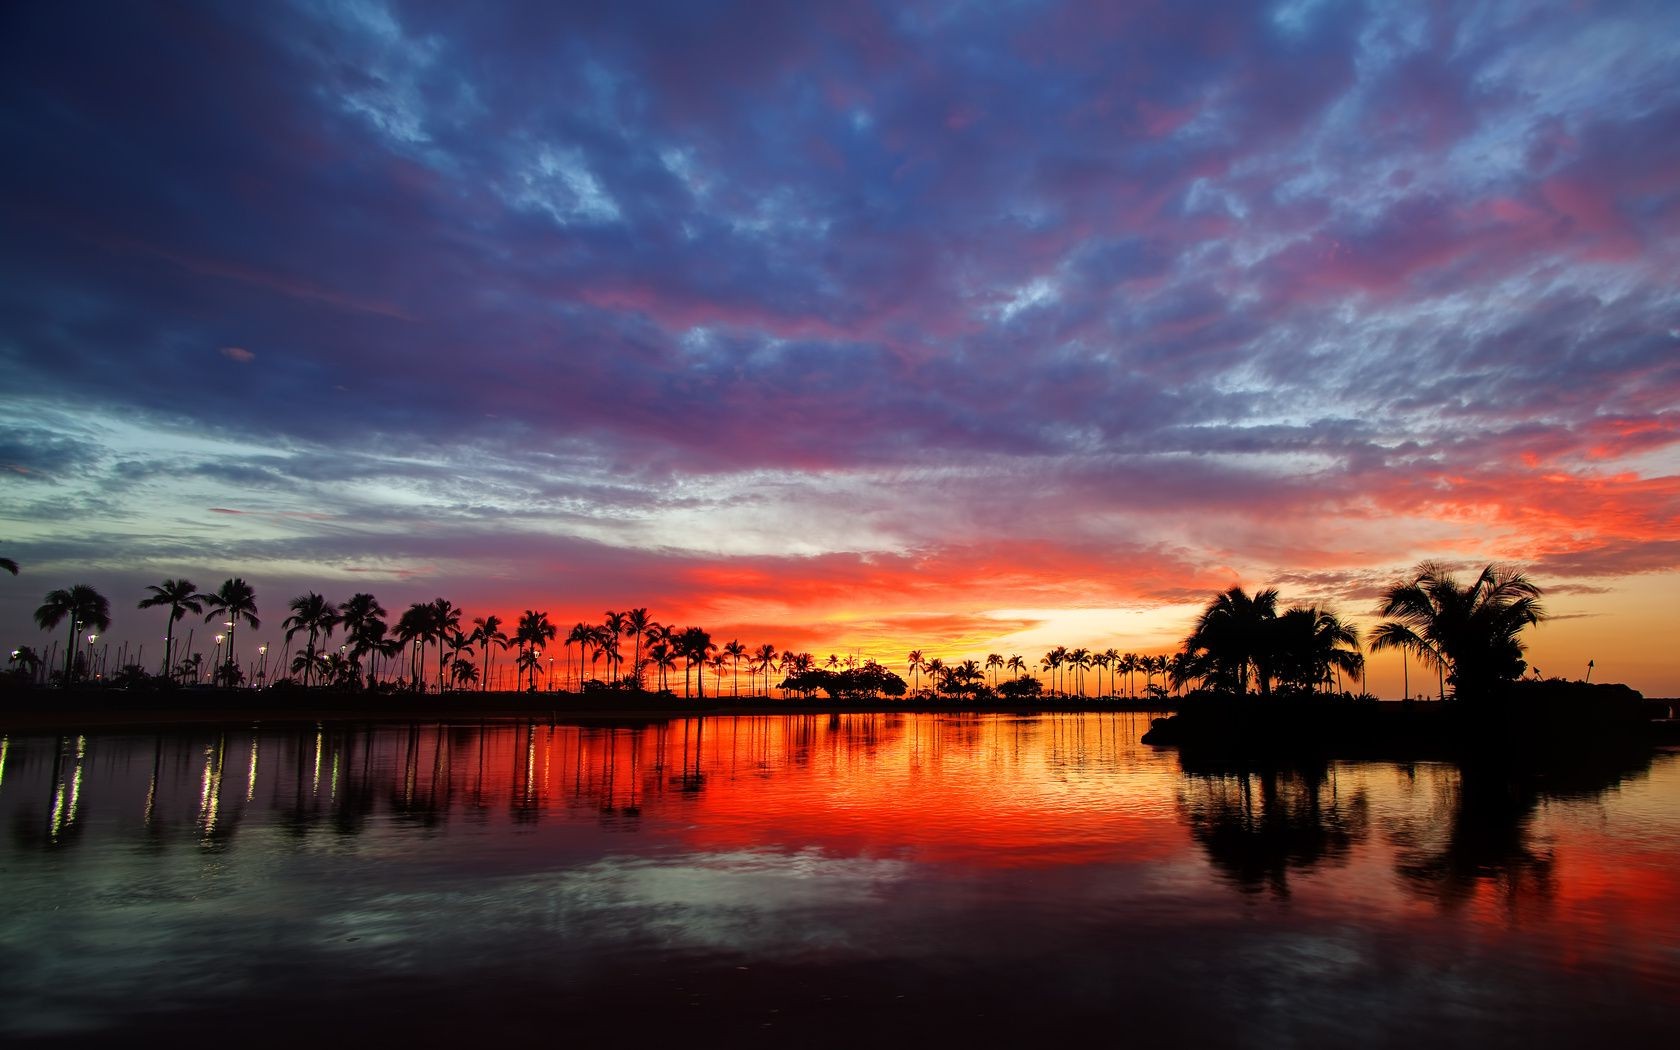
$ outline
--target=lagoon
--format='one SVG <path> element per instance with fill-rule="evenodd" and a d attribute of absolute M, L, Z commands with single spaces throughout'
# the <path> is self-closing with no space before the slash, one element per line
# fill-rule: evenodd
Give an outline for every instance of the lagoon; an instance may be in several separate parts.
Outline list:
<path fill-rule="evenodd" d="M 1680 758 L 1667 750 L 1584 771 L 1423 762 L 1199 763 L 1140 744 L 1146 713 L 1036 715 L 856 714 L 681 718 L 618 726 L 518 722 L 197 726 L 159 732 L 7 735 L 0 744 L 0 1039 L 51 1046 L 214 1036 L 263 1045 L 367 1040 L 449 1045 L 506 1037 L 844 1045 L 955 1040 L 996 1046 L 1057 1037 L 1216 1045 L 1567 1045 L 1668 1036 L 1680 990 Z"/>

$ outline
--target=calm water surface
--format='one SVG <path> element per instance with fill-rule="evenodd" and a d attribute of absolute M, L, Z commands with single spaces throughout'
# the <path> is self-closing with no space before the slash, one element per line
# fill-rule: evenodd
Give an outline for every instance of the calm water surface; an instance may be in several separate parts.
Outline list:
<path fill-rule="evenodd" d="M 522 724 L 231 728 L 0 739 L 0 1039 L 62 1044 L 150 1038 L 463 1044 L 498 1035 L 845 1045 L 943 1040 L 999 1044 L 1077 1034 L 1085 1041 L 1235 1045 L 1574 1045 L 1673 1037 L 1680 998 L 1680 759 L 1665 752 L 1564 775 L 1434 764 L 1192 765 L 1138 743 L 1147 715 L 783 716 L 676 721 L 637 728 Z"/>

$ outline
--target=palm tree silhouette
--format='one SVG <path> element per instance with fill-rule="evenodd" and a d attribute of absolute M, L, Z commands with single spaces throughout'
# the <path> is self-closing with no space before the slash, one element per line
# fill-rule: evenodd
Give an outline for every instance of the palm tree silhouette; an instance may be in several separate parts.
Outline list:
<path fill-rule="evenodd" d="M 919 676 L 926 668 L 926 660 L 920 649 L 910 651 L 907 658 L 907 671 L 912 674 L 913 682 L 913 688 L 919 691 Z"/>
<path fill-rule="evenodd" d="M 712 653 L 716 651 L 716 647 L 707 631 L 699 627 L 689 627 L 683 631 L 680 637 L 680 648 L 690 667 L 698 666 L 701 673 L 694 675 L 698 698 L 704 699 L 703 676 L 704 668 Z M 685 669 L 685 692 L 687 684 L 687 673 Z"/>
<path fill-rule="evenodd" d="M 1293 607 L 1278 617 L 1274 624 L 1275 634 L 1273 659 L 1280 682 L 1287 682 L 1298 688 L 1316 691 L 1329 685 L 1333 677 L 1338 680 L 1341 674 L 1357 675 L 1362 670 L 1364 661 L 1358 650 L 1359 641 L 1357 629 L 1326 610 L 1316 607 Z"/>
<path fill-rule="evenodd" d="M 723 647 L 722 652 L 734 665 L 734 676 L 733 695 L 739 698 L 739 667 L 741 659 L 748 654 L 746 646 L 737 639 L 729 642 Z"/>
<path fill-rule="evenodd" d="M 664 692 L 667 686 L 667 672 L 674 670 L 677 664 L 678 654 L 671 643 L 664 641 L 653 641 L 648 648 L 649 659 L 658 671 L 659 691 Z"/>
<path fill-rule="evenodd" d="M 1246 695 L 1251 669 L 1261 696 L 1269 696 L 1271 689 L 1271 624 L 1277 617 L 1278 591 L 1269 588 L 1250 596 L 1240 587 L 1233 587 L 1216 597 L 1202 613 L 1185 644 L 1185 650 L 1193 655 L 1203 652 L 1210 659 L 1221 687 L 1230 689 L 1240 695 Z"/>
<path fill-rule="evenodd" d="M 1088 649 L 1082 647 L 1071 650 L 1067 655 L 1066 663 L 1075 670 L 1077 695 L 1083 698 L 1083 686 L 1084 672 L 1092 668 L 1092 655 Z"/>
<path fill-rule="evenodd" d="M 294 614 L 285 619 L 282 624 L 288 644 L 297 633 L 307 632 L 307 646 L 301 664 L 294 663 L 293 671 L 302 669 L 305 675 L 304 684 L 309 686 L 312 676 L 319 668 L 316 645 L 320 637 L 331 637 L 333 631 L 339 622 L 339 617 L 334 607 L 321 594 L 310 592 L 292 599 L 288 606 Z"/>
<path fill-rule="evenodd" d="M 0 558 L 0 570 L 3 570 L 14 576 L 18 576 L 19 568 L 17 562 L 9 558 Z"/>
<path fill-rule="evenodd" d="M 1006 662 L 1006 668 L 1012 671 L 1012 680 L 1018 679 L 1020 674 L 1024 672 L 1027 668 L 1026 662 L 1019 654 L 1010 656 Z"/>
<path fill-rule="evenodd" d="M 1412 579 L 1395 582 L 1385 593 L 1377 615 L 1394 618 L 1377 625 L 1371 636 L 1372 651 L 1397 648 L 1416 654 L 1427 665 L 1435 666 L 1440 674 L 1442 699 L 1450 682 L 1456 697 L 1482 697 L 1494 691 L 1499 684 L 1520 678 L 1526 668 L 1521 631 L 1548 618 L 1540 600 L 1542 591 L 1521 572 L 1489 564 L 1469 586 L 1463 586 L 1441 565 L 1427 561 L 1418 566 Z"/>
<path fill-rule="evenodd" d="M 51 631 L 67 619 L 70 624 L 70 637 L 66 649 L 66 661 L 62 685 L 65 689 L 71 685 L 75 655 L 78 650 L 77 636 L 80 629 L 86 626 L 100 633 L 110 627 L 109 601 L 92 587 L 84 584 L 78 584 L 66 589 L 56 589 L 46 594 L 43 604 L 34 612 L 34 620 L 43 631 Z"/>
<path fill-rule="evenodd" d="M 353 661 L 359 667 L 362 659 L 370 654 L 378 655 L 388 627 L 384 619 L 386 611 L 374 596 L 368 593 L 356 593 L 338 606 L 340 623 L 348 640 Z M 371 660 L 368 668 L 370 682 L 374 677 Z"/>
<path fill-rule="evenodd" d="M 209 610 L 205 615 L 206 622 L 223 616 L 228 627 L 228 653 L 227 664 L 238 667 L 234 649 L 234 633 L 240 621 L 244 620 L 252 629 L 260 629 L 254 590 L 245 580 L 236 577 L 226 580 L 215 593 L 202 595 L 202 600 Z M 213 683 L 217 674 L 222 669 L 214 669 Z"/>
<path fill-rule="evenodd" d="M 775 669 L 777 661 L 777 650 L 775 644 L 765 643 L 753 654 L 750 669 L 763 673 L 765 678 L 764 694 L 767 699 L 771 697 L 771 674 Z"/>
<path fill-rule="evenodd" d="M 471 661 L 465 659 L 460 655 L 464 652 L 471 653 L 474 643 L 473 637 L 458 630 L 452 630 L 446 640 L 449 651 L 448 661 L 451 667 L 451 677 L 455 677 L 459 684 L 459 679 L 453 672 L 455 667 L 463 663 L 471 665 Z M 477 681 L 476 669 L 472 680 Z"/>
<path fill-rule="evenodd" d="M 198 593 L 194 584 L 188 580 L 165 579 L 161 585 L 148 585 L 147 589 L 153 593 L 138 603 L 139 609 L 167 606 L 169 610 L 169 617 L 166 623 L 166 645 L 161 674 L 172 679 L 171 670 L 173 631 L 174 623 L 184 618 L 186 613 L 203 614 L 201 601 L 205 597 Z"/>
<path fill-rule="evenodd" d="M 439 597 L 429 604 L 430 614 L 427 619 L 425 637 L 438 647 L 438 690 L 441 695 L 445 688 L 445 647 L 450 636 L 458 634 L 463 611 L 446 598 Z"/>
<path fill-rule="evenodd" d="M 996 653 L 990 653 L 985 660 L 985 666 L 991 670 L 993 680 L 992 685 L 994 689 L 997 687 L 997 680 L 999 669 L 1001 669 L 1005 661 L 1003 655 Z"/>
<path fill-rule="evenodd" d="M 540 612 L 528 609 L 519 619 L 514 638 L 520 645 L 519 665 L 529 671 L 529 689 L 535 691 L 535 672 L 540 654 L 536 651 L 543 645 L 554 640 L 557 635 L 557 628 L 549 621 L 546 611 Z"/>
<path fill-rule="evenodd" d="M 1051 676 L 1051 691 L 1053 695 L 1057 690 L 1057 671 L 1061 667 L 1066 651 L 1064 647 L 1057 647 L 1045 653 L 1040 662 L 1041 668 L 1049 672 Z"/>
<path fill-rule="evenodd" d="M 633 647 L 632 674 L 638 688 L 643 688 L 641 650 L 645 637 L 654 624 L 646 607 L 630 609 L 625 615 L 625 629 L 634 636 Z"/>
<path fill-rule="evenodd" d="M 603 625 L 611 637 L 611 645 L 608 651 L 609 673 L 613 680 L 613 684 L 617 685 L 623 676 L 617 667 L 621 660 L 620 641 L 627 624 L 627 614 L 608 610 L 604 615 Z"/>
<path fill-rule="evenodd" d="M 423 691 L 423 674 L 424 670 L 423 647 L 429 632 L 433 611 L 429 602 L 413 602 L 399 617 L 394 629 L 396 637 L 402 644 L 408 660 L 410 686 L 417 691 Z"/>
<path fill-rule="evenodd" d="M 451 665 L 451 674 L 459 687 L 468 688 L 479 680 L 480 676 L 478 669 L 472 661 L 456 658 Z"/>
<path fill-rule="evenodd" d="M 924 662 L 924 668 L 929 675 L 932 691 L 936 696 L 940 690 L 941 683 L 945 681 L 945 674 L 946 668 L 942 658 L 935 657 Z"/>
<path fill-rule="evenodd" d="M 481 691 L 488 688 L 491 676 L 492 656 L 489 647 L 493 644 L 505 652 L 509 642 L 507 634 L 501 630 L 501 619 L 493 614 L 472 620 L 474 626 L 473 637 L 481 647 L 484 661 L 484 670 L 482 678 Z"/>

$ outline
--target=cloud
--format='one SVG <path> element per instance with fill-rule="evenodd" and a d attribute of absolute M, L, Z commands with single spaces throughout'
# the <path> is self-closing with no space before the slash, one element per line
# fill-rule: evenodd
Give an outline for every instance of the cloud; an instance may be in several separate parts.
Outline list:
<path fill-rule="evenodd" d="M 256 356 L 252 351 L 236 346 L 220 347 L 218 353 L 229 359 L 242 364 L 248 364 L 254 361 Z"/>

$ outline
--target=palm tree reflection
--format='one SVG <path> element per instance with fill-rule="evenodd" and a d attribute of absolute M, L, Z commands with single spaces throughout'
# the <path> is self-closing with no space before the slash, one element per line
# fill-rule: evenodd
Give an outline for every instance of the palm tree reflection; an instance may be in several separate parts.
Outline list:
<path fill-rule="evenodd" d="M 1366 839 L 1369 827 L 1367 795 L 1361 790 L 1345 798 L 1340 795 L 1335 781 L 1322 764 L 1293 767 L 1242 764 L 1220 767 L 1185 768 L 1186 777 L 1178 805 L 1194 839 L 1223 876 L 1246 893 L 1268 892 L 1277 897 L 1288 897 L 1290 873 L 1309 870 L 1322 864 L 1344 865 L 1353 847 Z"/>

